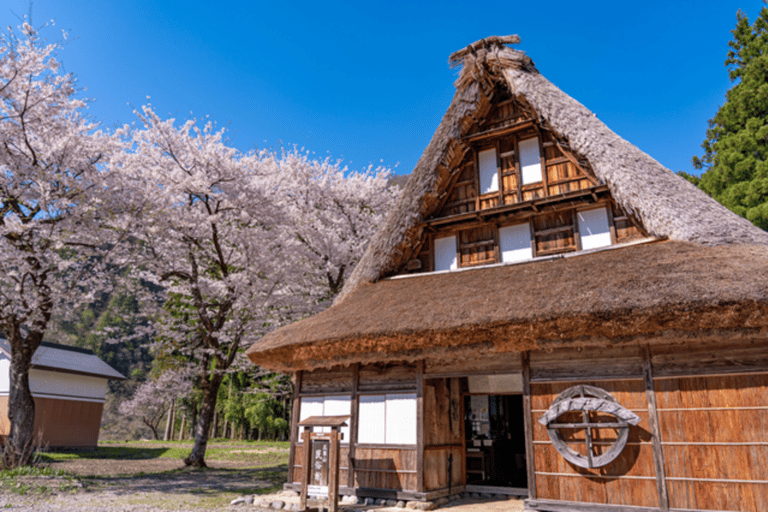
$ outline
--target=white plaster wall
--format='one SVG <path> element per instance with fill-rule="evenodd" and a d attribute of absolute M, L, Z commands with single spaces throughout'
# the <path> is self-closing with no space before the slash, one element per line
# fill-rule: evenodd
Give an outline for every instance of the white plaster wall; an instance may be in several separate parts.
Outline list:
<path fill-rule="evenodd" d="M 0 395 L 9 393 L 10 387 L 10 360 L 4 354 L 0 352 Z"/>
<path fill-rule="evenodd" d="M 107 379 L 98 377 L 56 372 L 38 369 L 31 369 L 30 374 L 30 390 L 34 396 L 43 396 L 51 398 L 56 398 L 103 402 L 107 389 Z"/>

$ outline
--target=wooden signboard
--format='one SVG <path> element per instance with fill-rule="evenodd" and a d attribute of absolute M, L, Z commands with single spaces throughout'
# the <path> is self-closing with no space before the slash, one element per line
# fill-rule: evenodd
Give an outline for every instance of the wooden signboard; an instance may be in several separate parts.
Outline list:
<path fill-rule="evenodd" d="M 339 492 L 339 461 L 340 443 L 342 436 L 339 428 L 345 425 L 350 416 L 314 416 L 297 423 L 301 427 L 305 427 L 302 437 L 304 448 L 304 462 L 302 472 L 302 482 L 300 504 L 300 509 L 306 512 L 319 511 L 319 508 L 308 508 L 307 501 L 312 498 L 319 500 L 321 504 L 331 512 L 338 512 Z M 329 427 L 331 432 L 312 432 L 314 427 Z"/>

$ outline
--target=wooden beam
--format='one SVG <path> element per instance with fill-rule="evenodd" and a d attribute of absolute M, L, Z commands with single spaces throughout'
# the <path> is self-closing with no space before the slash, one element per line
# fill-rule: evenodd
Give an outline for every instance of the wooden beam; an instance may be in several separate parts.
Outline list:
<path fill-rule="evenodd" d="M 347 486 L 353 489 L 355 481 L 355 454 L 357 442 L 359 408 L 359 397 L 358 393 L 359 383 L 359 363 L 353 365 L 353 383 L 350 403 L 351 409 L 350 429 L 349 430 L 350 434 L 348 456 L 348 471 Z"/>
<path fill-rule="evenodd" d="M 570 501 L 529 499 L 525 501 L 525 510 L 533 510 L 545 512 L 659 512 L 658 508 L 631 506 L 576 502 Z M 706 512 L 702 510 L 685 509 L 685 512 Z"/>
<path fill-rule="evenodd" d="M 555 142 L 557 146 L 560 150 L 563 155 L 576 167 L 577 171 L 583 173 L 586 178 L 596 186 L 600 185 L 598 181 L 591 173 L 584 169 L 569 149 L 564 148 L 555 137 Z"/>
<path fill-rule="evenodd" d="M 653 377 L 651 356 L 649 345 L 643 346 L 643 366 L 646 396 L 647 402 L 655 471 L 656 477 L 659 506 L 662 511 L 669 511 L 669 500 L 665 474 L 663 450 L 661 443 L 661 436 L 658 418 Z"/>
<path fill-rule="evenodd" d="M 527 474 L 527 485 L 529 492 L 529 498 L 536 498 L 537 494 L 535 471 L 535 464 L 533 440 L 533 426 L 530 379 L 530 355 L 528 351 L 525 351 L 520 354 L 522 373 L 523 387 L 523 396 L 522 394 L 525 438 L 526 464 Z"/>
<path fill-rule="evenodd" d="M 290 443 L 289 460 L 288 464 L 289 472 L 288 478 L 289 482 L 293 482 L 294 477 L 295 455 L 295 451 L 298 445 L 298 424 L 300 413 L 302 371 L 297 371 L 292 375 L 293 392 L 293 396 L 291 418 L 291 426 Z"/>
<path fill-rule="evenodd" d="M 528 118 L 514 124 L 492 129 L 467 136 L 464 138 L 469 142 L 475 142 L 494 137 L 499 137 L 528 129 L 533 127 L 534 123 L 532 119 Z"/>
<path fill-rule="evenodd" d="M 419 492 L 425 492 L 424 479 L 424 411 L 423 389 L 424 375 L 424 359 L 418 361 L 417 366 L 416 378 L 417 432 L 417 479 L 416 490 Z"/>

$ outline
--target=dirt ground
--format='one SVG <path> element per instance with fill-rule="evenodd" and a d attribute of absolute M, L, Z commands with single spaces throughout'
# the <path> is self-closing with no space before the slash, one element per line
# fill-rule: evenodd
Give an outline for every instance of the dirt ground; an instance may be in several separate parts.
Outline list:
<path fill-rule="evenodd" d="M 179 449 L 179 444 L 160 445 L 156 444 L 129 443 L 127 458 L 107 458 L 96 454 L 62 460 L 48 460 L 41 463 L 43 467 L 65 472 L 66 476 L 19 477 L 14 484 L 0 488 L 0 508 L 35 511 L 59 510 L 98 511 L 238 510 L 228 505 L 233 499 L 246 495 L 278 491 L 285 480 L 288 468 L 284 463 L 268 464 L 281 458 L 280 447 L 255 448 L 251 445 L 215 445 L 219 458 L 207 457 L 208 469 L 188 469 L 180 458 L 164 457 L 157 455 L 167 449 Z"/>
<path fill-rule="evenodd" d="M 297 497 L 287 497 L 279 493 L 287 473 L 286 463 L 269 464 L 264 462 L 284 460 L 281 448 L 246 445 L 217 445 L 219 458 L 207 458 L 209 468 L 204 470 L 186 468 L 180 458 L 151 456 L 160 451 L 157 443 L 149 444 L 131 443 L 131 449 L 140 449 L 151 454 L 142 458 L 77 458 L 49 461 L 44 464 L 52 469 L 65 472 L 66 476 L 43 477 L 20 477 L 10 487 L 6 485 L 0 488 L 0 507 L 16 511 L 141 512 L 217 510 L 223 511 L 268 510 L 246 505 L 229 505 L 232 501 L 243 496 L 254 495 L 267 501 L 280 500 L 289 503 L 298 501 Z M 465 499 L 446 504 L 439 509 L 448 512 L 510 512 L 523 510 L 523 502 L 519 500 L 473 500 Z M 371 506 L 357 506 L 356 510 L 375 510 L 379 512 L 404 511 L 400 509 Z M 168 445 L 175 449 L 179 445 Z"/>

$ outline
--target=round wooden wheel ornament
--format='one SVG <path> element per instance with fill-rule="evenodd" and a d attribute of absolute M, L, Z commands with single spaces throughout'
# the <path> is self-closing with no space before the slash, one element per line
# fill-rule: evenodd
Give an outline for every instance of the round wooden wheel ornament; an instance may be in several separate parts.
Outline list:
<path fill-rule="evenodd" d="M 547 428 L 547 432 L 556 450 L 568 461 L 580 467 L 590 469 L 605 466 L 618 457 L 626 445 L 630 425 L 637 425 L 640 421 L 639 417 L 619 404 L 612 395 L 603 389 L 587 385 L 578 385 L 567 389 L 557 396 L 550 407 L 538 421 Z M 595 454 L 593 443 L 595 434 L 600 429 L 610 429 L 617 432 L 616 440 L 605 453 Z M 561 430 L 566 429 L 570 431 L 585 430 L 586 456 L 569 447 L 564 439 Z M 558 418 L 568 413 L 581 413 L 581 422 L 557 422 Z M 600 421 L 599 416 L 611 415 L 616 421 Z"/>

